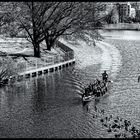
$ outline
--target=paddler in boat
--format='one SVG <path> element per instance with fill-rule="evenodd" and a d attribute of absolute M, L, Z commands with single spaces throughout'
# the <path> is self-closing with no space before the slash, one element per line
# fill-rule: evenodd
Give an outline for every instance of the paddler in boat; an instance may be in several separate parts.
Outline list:
<path fill-rule="evenodd" d="M 108 80 L 108 74 L 106 73 L 106 69 L 103 74 L 102 72 L 102 79 L 104 83 L 105 81 L 105 84 Z"/>
<path fill-rule="evenodd" d="M 97 90 L 97 97 L 99 97 L 101 95 L 102 91 L 100 85 L 98 85 Z"/>
<path fill-rule="evenodd" d="M 87 88 L 85 88 L 85 92 L 82 94 L 82 98 L 85 96 L 87 96 L 88 92 Z"/>
<path fill-rule="evenodd" d="M 89 92 L 89 87 L 87 87 L 86 89 L 85 87 L 85 91 L 82 95 L 82 99 L 84 96 L 88 96 Z"/>
<path fill-rule="evenodd" d="M 90 81 L 89 87 L 91 93 L 93 90 L 93 88 L 91 82 Z"/>
<path fill-rule="evenodd" d="M 96 90 L 97 97 L 99 97 L 102 91 L 101 86 L 101 82 L 98 80 L 97 79 Z"/>
<path fill-rule="evenodd" d="M 106 83 L 108 82 L 108 75 L 106 71 L 106 69 L 103 74 L 102 72 L 102 79 L 104 83 L 105 89 L 106 93 L 107 91 L 107 87 Z"/>

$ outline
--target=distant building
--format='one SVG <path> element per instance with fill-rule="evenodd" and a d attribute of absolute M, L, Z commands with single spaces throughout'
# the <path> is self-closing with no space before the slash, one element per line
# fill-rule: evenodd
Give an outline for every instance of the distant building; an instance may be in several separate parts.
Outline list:
<path fill-rule="evenodd" d="M 124 22 L 124 21 L 126 17 L 130 17 L 131 15 L 131 5 L 128 1 L 127 3 L 125 2 L 123 3 L 118 3 L 117 5 L 119 13 L 119 22 Z"/>
<path fill-rule="evenodd" d="M 140 2 L 136 2 L 135 5 L 136 12 L 136 16 L 135 17 L 136 21 L 140 22 Z"/>
<path fill-rule="evenodd" d="M 131 7 L 137 9 L 139 9 L 140 7 L 140 2 L 129 2 L 131 3 Z"/>
<path fill-rule="evenodd" d="M 136 16 L 136 12 L 135 8 L 131 8 L 130 11 L 130 16 L 131 18 L 135 18 Z"/>
<path fill-rule="evenodd" d="M 136 20 L 140 22 L 140 10 L 139 8 L 136 12 Z"/>

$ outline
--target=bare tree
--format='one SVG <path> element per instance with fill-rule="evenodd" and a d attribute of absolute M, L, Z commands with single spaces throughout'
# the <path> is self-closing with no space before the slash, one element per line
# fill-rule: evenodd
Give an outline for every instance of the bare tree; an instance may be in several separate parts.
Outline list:
<path fill-rule="evenodd" d="M 18 23 L 18 26 L 20 30 L 25 30 L 27 34 L 27 38 L 32 44 L 34 48 L 34 56 L 36 57 L 40 57 L 40 43 L 45 40 L 47 49 L 50 50 L 53 46 L 58 38 L 62 36 L 65 37 L 69 37 L 80 38 L 86 41 L 88 41 L 88 36 L 87 38 L 86 33 L 90 35 L 92 39 L 98 39 L 101 37 L 97 30 L 99 26 L 102 26 L 103 17 L 105 16 L 104 12 L 105 6 L 106 5 L 102 3 L 88 2 L 35 2 L 31 1 L 33 2 L 21 2 L 16 5 L 15 12 L 15 22 Z"/>
<path fill-rule="evenodd" d="M 47 48 L 49 51 L 54 44 L 57 39 L 61 36 L 69 36 L 67 35 L 73 36 L 77 38 L 81 38 L 85 40 L 86 42 L 88 39 L 88 37 L 84 35 L 86 34 L 90 34 L 93 39 L 96 39 L 100 37 L 99 33 L 97 31 L 97 27 L 101 26 L 102 24 L 99 25 L 98 23 L 103 20 L 101 19 L 103 18 L 101 14 L 101 13 L 104 9 L 104 5 L 100 3 L 86 2 L 64 2 L 60 3 L 57 3 L 53 5 L 46 11 L 45 18 L 40 25 L 40 29 L 42 32 L 42 38 L 45 38 Z M 91 32 L 92 30 L 92 34 Z"/>
<path fill-rule="evenodd" d="M 43 22 L 45 18 L 45 14 L 48 9 L 54 4 L 57 2 L 50 2 L 46 3 L 42 2 L 35 2 L 31 1 L 33 2 L 24 2 L 19 4 L 18 7 L 20 8 L 18 16 L 16 21 L 19 23 L 19 27 L 18 29 L 27 31 L 26 32 L 27 37 L 26 35 L 28 41 L 31 42 L 34 48 L 34 56 L 36 57 L 40 57 L 40 43 L 45 39 L 43 38 L 42 37 L 42 33 L 44 37 L 44 33 L 40 30 L 40 25 L 43 26 L 45 25 L 40 24 Z"/>

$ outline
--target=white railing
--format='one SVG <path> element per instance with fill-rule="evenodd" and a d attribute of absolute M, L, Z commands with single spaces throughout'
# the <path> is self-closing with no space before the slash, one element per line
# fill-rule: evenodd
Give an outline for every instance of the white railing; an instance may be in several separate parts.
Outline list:
<path fill-rule="evenodd" d="M 44 67 L 58 63 L 70 60 L 74 58 L 74 54 L 73 51 L 68 51 L 70 52 L 67 52 L 62 55 L 63 54 L 58 54 L 53 56 L 40 59 L 41 58 L 37 58 L 33 60 L 23 61 L 16 64 L 16 67 L 17 73 L 21 73 L 26 71 L 33 70 L 39 68 Z"/>

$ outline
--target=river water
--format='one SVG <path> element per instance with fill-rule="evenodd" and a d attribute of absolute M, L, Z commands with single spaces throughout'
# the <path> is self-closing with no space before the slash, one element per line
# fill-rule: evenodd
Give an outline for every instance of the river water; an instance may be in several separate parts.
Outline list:
<path fill-rule="evenodd" d="M 140 129 L 140 110 L 139 108 L 140 104 L 139 99 L 140 101 L 140 84 L 138 84 L 137 79 L 138 75 L 140 75 L 140 56 L 139 58 L 140 50 L 138 36 L 139 32 L 127 31 L 113 31 L 111 32 L 104 32 L 104 36 L 106 37 L 105 42 L 113 45 L 118 48 L 122 57 L 122 65 L 109 91 L 110 94 L 105 96 L 99 100 L 91 102 L 83 107 L 81 100 L 81 96 L 85 83 L 91 82 L 100 75 L 100 65 L 91 65 L 83 69 L 77 69 L 76 65 L 68 68 L 44 75 L 23 81 L 10 84 L 0 89 L 0 137 L 13 137 L 56 138 L 90 138 L 109 137 L 109 134 L 107 133 L 105 128 L 101 125 L 100 120 L 101 116 L 100 111 L 104 109 L 106 115 L 121 116 L 122 118 L 126 118 L 130 120 Z M 115 35 L 113 39 L 114 34 L 124 36 L 119 40 Z M 92 118 L 95 113 L 99 116 L 96 118 Z M 97 106 L 98 112 L 95 112 L 95 105 Z M 128 41 L 126 37 L 129 33 Z"/>

